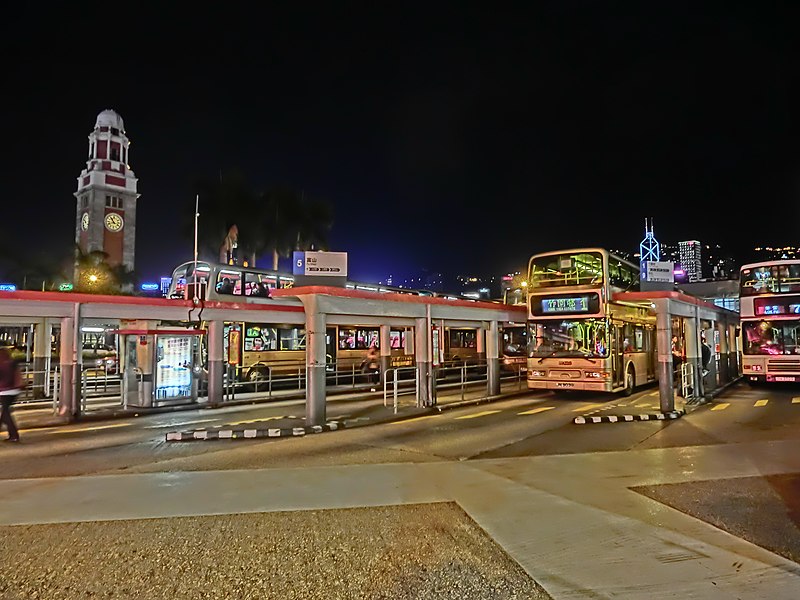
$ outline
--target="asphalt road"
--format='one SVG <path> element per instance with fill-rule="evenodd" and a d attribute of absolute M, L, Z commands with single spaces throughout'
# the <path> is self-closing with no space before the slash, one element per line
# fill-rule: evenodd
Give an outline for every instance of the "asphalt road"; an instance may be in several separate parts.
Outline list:
<path fill-rule="evenodd" d="M 518 397 L 378 424 L 356 415 L 375 414 L 375 400 L 329 402 L 329 418 L 352 419 L 351 428 L 298 438 L 180 442 L 165 442 L 166 430 L 239 424 L 266 425 L 281 417 L 302 415 L 303 403 L 289 402 L 155 415 L 23 431 L 23 444 L 0 446 L 3 479 L 98 474 L 317 467 L 321 466 L 462 461 L 517 457 L 734 444 L 757 441 L 792 441 L 800 439 L 800 389 L 789 387 L 752 388 L 738 383 L 711 404 L 689 408 L 687 415 L 673 421 L 574 424 L 575 416 L 622 414 L 658 410 L 657 389 L 645 389 L 628 398 L 581 394 L 525 393 Z M 795 475 L 769 476 L 642 487 L 636 491 L 797 562 L 800 557 L 800 477 Z M 494 597 L 474 590 L 464 592 L 461 597 Z M 476 572 L 477 586 L 485 585 L 484 576 Z"/>

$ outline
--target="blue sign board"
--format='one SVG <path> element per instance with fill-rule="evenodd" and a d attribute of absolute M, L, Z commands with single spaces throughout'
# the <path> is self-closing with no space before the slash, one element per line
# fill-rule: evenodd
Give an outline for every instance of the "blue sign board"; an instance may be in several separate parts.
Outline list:
<path fill-rule="evenodd" d="M 293 251 L 293 266 L 292 273 L 295 275 L 305 275 L 305 251 Z"/>

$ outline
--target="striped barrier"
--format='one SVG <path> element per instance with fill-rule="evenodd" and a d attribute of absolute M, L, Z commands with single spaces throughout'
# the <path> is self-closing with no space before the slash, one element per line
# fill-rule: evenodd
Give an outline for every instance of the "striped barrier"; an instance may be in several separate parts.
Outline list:
<path fill-rule="evenodd" d="M 574 419 L 574 424 L 601 423 L 605 422 L 610 423 L 622 422 L 645 421 L 651 421 L 674 420 L 686 414 L 686 410 L 679 410 L 666 413 L 657 413 L 633 415 L 621 415 L 585 416 L 579 416 Z"/>
<path fill-rule="evenodd" d="M 333 431 L 344 428 L 344 423 L 332 421 L 320 426 L 312 426 L 288 428 L 241 428 L 233 429 L 229 428 L 209 429 L 179 432 L 167 432 L 165 441 L 183 441 L 206 440 L 274 438 L 283 437 L 296 437 L 328 431 Z"/>

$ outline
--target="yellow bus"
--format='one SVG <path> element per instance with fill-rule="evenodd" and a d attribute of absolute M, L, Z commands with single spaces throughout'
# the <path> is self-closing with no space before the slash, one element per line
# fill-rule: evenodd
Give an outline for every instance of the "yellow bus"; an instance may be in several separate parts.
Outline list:
<path fill-rule="evenodd" d="M 655 314 L 649 304 L 620 300 L 620 293 L 639 290 L 639 267 L 602 248 L 578 248 L 534 254 L 529 260 L 527 276 L 528 334 L 527 383 L 530 389 L 585 390 L 631 394 L 635 387 L 657 381 L 656 357 Z"/>

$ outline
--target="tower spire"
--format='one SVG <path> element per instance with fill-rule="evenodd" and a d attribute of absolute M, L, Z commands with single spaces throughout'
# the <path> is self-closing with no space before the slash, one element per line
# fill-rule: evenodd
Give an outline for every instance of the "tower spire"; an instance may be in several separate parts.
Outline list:
<path fill-rule="evenodd" d="M 651 216 L 648 226 L 648 218 L 645 216 L 645 236 L 640 245 L 640 269 L 643 276 L 646 272 L 647 261 L 660 261 L 660 245 L 654 236 L 653 229 L 653 220 Z"/>

